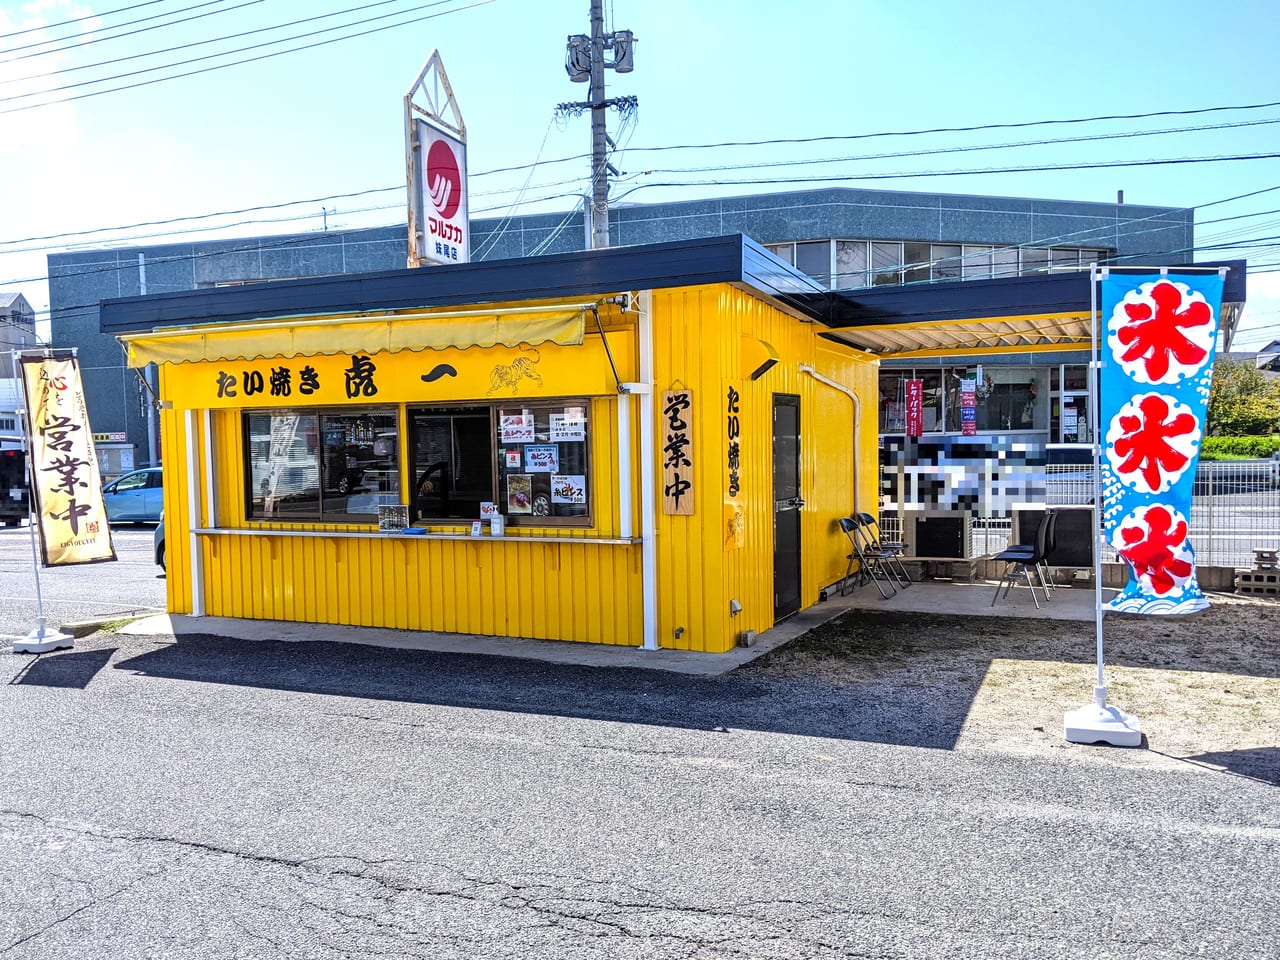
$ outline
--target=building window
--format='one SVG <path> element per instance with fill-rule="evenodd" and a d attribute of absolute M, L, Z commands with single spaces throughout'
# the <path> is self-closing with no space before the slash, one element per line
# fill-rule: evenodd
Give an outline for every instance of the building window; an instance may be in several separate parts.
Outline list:
<path fill-rule="evenodd" d="M 832 275 L 831 262 L 831 241 L 824 240 L 795 243 L 795 267 L 801 271 L 829 288 L 831 284 Z"/>
<path fill-rule="evenodd" d="M 836 240 L 836 274 L 832 289 L 845 289 L 860 288 L 868 285 L 867 273 L 868 267 L 868 245 L 866 241 Z"/>
<path fill-rule="evenodd" d="M 1048 368 L 1028 366 L 989 366 L 980 367 L 894 369 L 881 371 L 879 379 L 881 433 L 905 433 L 905 382 L 910 379 L 921 379 L 923 391 L 922 433 L 926 434 L 963 433 L 963 382 L 974 380 L 976 430 L 981 433 L 1049 430 Z"/>
<path fill-rule="evenodd" d="M 982 244 L 936 243 L 920 241 L 842 240 L 816 240 L 765 245 L 769 251 L 830 289 L 847 290 L 870 286 L 941 281 L 996 278 L 1043 274 L 1050 270 L 1083 269 L 1106 258 L 1106 251 L 1080 248 L 1004 247 Z"/>
<path fill-rule="evenodd" d="M 419 520 L 438 519 L 474 520 L 481 516 L 482 504 L 491 504 L 515 526 L 522 523 L 587 525 L 590 521 L 589 428 L 588 401 L 418 409 L 410 411 L 414 486 L 412 515 Z"/>
<path fill-rule="evenodd" d="M 398 427 L 394 410 L 370 409 L 356 413 L 275 411 L 243 415 L 244 440 L 246 453 L 247 515 L 250 520 L 284 520 L 376 523 L 379 506 L 399 503 Z"/>

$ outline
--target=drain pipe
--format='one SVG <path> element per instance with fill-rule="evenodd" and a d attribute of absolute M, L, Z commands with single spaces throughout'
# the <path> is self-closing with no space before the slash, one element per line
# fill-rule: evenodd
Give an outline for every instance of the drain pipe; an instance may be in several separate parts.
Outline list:
<path fill-rule="evenodd" d="M 853 405 L 852 469 L 853 493 L 853 512 L 858 513 L 859 438 L 859 432 L 861 412 L 860 400 L 853 390 L 817 372 L 811 365 L 801 364 L 798 369 L 802 374 L 806 374 L 823 384 L 849 397 Z"/>

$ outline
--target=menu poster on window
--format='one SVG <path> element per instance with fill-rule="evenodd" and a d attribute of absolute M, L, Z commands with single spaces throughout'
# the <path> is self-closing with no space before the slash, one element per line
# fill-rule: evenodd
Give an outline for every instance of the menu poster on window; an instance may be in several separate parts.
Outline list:
<path fill-rule="evenodd" d="M 494 517 L 500 515 L 497 504 L 489 501 L 484 501 L 480 503 L 480 516 L 482 520 L 490 520 Z"/>
<path fill-rule="evenodd" d="M 501 443 L 526 443 L 535 440 L 535 420 L 533 414 L 529 412 L 524 412 L 517 414 L 501 414 L 500 423 Z"/>
<path fill-rule="evenodd" d="M 507 514 L 532 514 L 532 476 L 528 474 L 507 475 Z"/>
<path fill-rule="evenodd" d="M 551 484 L 552 502 L 558 504 L 586 504 L 585 475 L 562 475 L 554 474 L 551 478 Z"/>
<path fill-rule="evenodd" d="M 521 454 L 519 449 L 510 449 L 505 451 L 505 461 L 507 469 L 519 470 L 521 466 Z"/>
<path fill-rule="evenodd" d="M 529 445 L 524 448 L 525 471 L 529 473 L 557 473 L 559 469 L 559 456 L 558 445 Z"/>
<path fill-rule="evenodd" d="M 567 408 L 565 413 L 553 413 L 549 415 L 549 440 L 556 443 L 561 442 L 581 442 L 586 440 L 585 421 L 585 411 L 581 408 Z"/>

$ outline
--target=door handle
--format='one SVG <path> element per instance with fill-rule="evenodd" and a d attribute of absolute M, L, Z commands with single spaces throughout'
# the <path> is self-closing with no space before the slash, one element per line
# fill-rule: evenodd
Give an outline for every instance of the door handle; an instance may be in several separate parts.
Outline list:
<path fill-rule="evenodd" d="M 799 497 L 795 497 L 790 502 L 794 507 L 801 508 L 805 505 L 805 501 Z"/>

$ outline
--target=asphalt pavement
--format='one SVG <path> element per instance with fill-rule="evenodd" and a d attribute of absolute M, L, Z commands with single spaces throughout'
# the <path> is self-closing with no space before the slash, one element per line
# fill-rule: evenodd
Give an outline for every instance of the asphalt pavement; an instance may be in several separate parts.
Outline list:
<path fill-rule="evenodd" d="M 0 954 L 15 958 L 429 957 L 433 958 L 1085 958 L 1280 957 L 1280 805 L 1275 785 L 1236 775 L 1149 768 L 1136 750 L 1117 763 L 1109 748 L 1068 746 L 1057 758 L 1017 757 L 957 747 L 957 716 L 941 717 L 913 698 L 764 673 L 748 663 L 717 676 L 341 643 L 95 632 L 69 650 L 39 656 L 0 654 Z M 116 600 L 138 600 L 145 570 L 123 563 L 96 573 L 124 578 Z M 20 593 L 5 567 L 6 594 Z"/>

